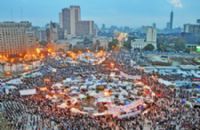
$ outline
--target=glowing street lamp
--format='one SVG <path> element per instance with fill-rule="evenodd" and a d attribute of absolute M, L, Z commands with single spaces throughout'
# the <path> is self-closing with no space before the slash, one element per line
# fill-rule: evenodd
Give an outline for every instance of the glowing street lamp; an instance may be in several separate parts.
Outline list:
<path fill-rule="evenodd" d="M 115 64 L 114 63 L 110 63 L 110 67 L 113 69 L 115 66 Z"/>

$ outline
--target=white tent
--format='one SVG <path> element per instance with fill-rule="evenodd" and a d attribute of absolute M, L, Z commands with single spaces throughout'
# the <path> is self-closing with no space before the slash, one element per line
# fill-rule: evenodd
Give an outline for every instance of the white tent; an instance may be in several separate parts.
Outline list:
<path fill-rule="evenodd" d="M 87 97 L 83 94 L 80 94 L 79 97 L 81 99 L 85 98 Z"/>
<path fill-rule="evenodd" d="M 87 114 L 87 113 L 79 110 L 75 108 L 71 108 L 70 111 L 74 113 L 76 113 Z"/>
<path fill-rule="evenodd" d="M 60 88 L 64 85 L 61 83 L 56 83 L 51 86 L 54 87 Z"/>
<path fill-rule="evenodd" d="M 112 102 L 111 98 L 105 98 L 101 97 L 97 99 L 97 102 L 105 102 L 112 103 Z"/>
<path fill-rule="evenodd" d="M 63 108 L 63 109 L 68 107 L 66 103 L 63 103 L 57 106 L 59 108 Z"/>
<path fill-rule="evenodd" d="M 36 89 L 29 89 L 25 90 L 21 90 L 19 91 L 21 96 L 25 96 L 34 95 L 36 94 Z"/>
<path fill-rule="evenodd" d="M 12 89 L 16 89 L 17 87 L 10 85 L 5 85 L 3 88 L 10 90 Z"/>
<path fill-rule="evenodd" d="M 22 82 L 20 78 L 16 78 L 18 79 L 13 79 L 5 83 L 10 84 L 14 84 L 15 85 L 22 84 Z"/>

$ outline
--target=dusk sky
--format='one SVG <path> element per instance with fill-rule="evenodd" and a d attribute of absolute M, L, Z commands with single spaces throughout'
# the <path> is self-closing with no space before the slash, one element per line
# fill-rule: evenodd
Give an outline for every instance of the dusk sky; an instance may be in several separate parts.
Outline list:
<path fill-rule="evenodd" d="M 110 25 L 126 26 L 135 27 L 139 27 L 143 25 L 151 25 L 154 21 L 159 28 L 163 28 L 169 20 L 169 15 L 171 10 L 174 9 L 174 22 L 175 26 L 180 26 L 181 28 L 184 23 L 195 23 L 196 19 L 200 18 L 199 14 L 200 10 L 199 6 L 200 4 L 200 0 L 0 0 L 0 21 L 8 21 L 15 20 L 13 21 L 27 20 L 31 21 L 35 25 L 43 26 L 50 21 L 59 22 L 59 15 L 58 15 L 62 8 L 68 7 L 71 5 L 81 5 L 81 15 L 83 20 L 93 20 L 100 26 L 104 23 L 109 26 Z"/>

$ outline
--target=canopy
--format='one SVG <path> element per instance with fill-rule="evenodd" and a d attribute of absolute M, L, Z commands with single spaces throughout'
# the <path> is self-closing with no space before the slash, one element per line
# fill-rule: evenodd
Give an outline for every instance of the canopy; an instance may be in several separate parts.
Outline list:
<path fill-rule="evenodd" d="M 34 95 L 36 94 L 36 89 L 29 89 L 25 90 L 21 90 L 19 91 L 21 96 L 25 96 Z"/>
<path fill-rule="evenodd" d="M 66 103 L 63 103 L 57 106 L 59 108 L 63 108 L 63 109 L 68 107 Z"/>
<path fill-rule="evenodd" d="M 60 83 L 56 83 L 52 85 L 52 87 L 56 87 L 60 88 L 64 85 Z"/>
<path fill-rule="evenodd" d="M 6 85 L 2 88 L 9 89 L 16 89 L 17 87 L 10 85 Z"/>
<path fill-rule="evenodd" d="M 22 84 L 22 82 L 20 78 L 16 78 L 18 79 L 13 79 L 5 83 L 8 84 L 14 84 L 15 85 Z"/>
<path fill-rule="evenodd" d="M 86 112 L 81 111 L 75 108 L 71 108 L 70 111 L 74 113 L 77 113 L 86 114 Z"/>
<path fill-rule="evenodd" d="M 121 119 L 132 117 L 136 117 L 137 115 L 141 113 L 141 111 L 135 111 L 137 112 L 126 113 L 128 114 L 119 115 L 118 118 Z"/>

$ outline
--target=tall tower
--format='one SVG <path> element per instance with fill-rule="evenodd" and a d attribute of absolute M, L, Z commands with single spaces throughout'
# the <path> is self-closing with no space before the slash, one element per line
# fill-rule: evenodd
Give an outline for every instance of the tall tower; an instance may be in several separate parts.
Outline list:
<path fill-rule="evenodd" d="M 173 23 L 174 15 L 173 11 L 171 11 L 170 16 L 170 22 L 169 29 L 172 30 L 173 28 Z"/>
<path fill-rule="evenodd" d="M 80 6 L 70 6 L 70 20 L 71 32 L 70 30 L 71 34 L 71 35 L 75 36 L 76 34 L 76 27 L 78 23 L 81 19 L 80 12 Z"/>
<path fill-rule="evenodd" d="M 80 11 L 80 6 L 70 6 L 70 8 L 66 8 L 62 9 L 62 11 L 59 15 L 59 19 L 61 28 L 63 28 L 66 33 L 67 31 L 67 34 L 72 35 L 76 35 L 76 26 L 78 22 L 79 21 L 81 20 Z"/>
<path fill-rule="evenodd" d="M 146 33 L 146 41 L 149 42 L 156 42 L 157 40 L 157 33 L 156 29 L 152 27 L 148 27 Z"/>

